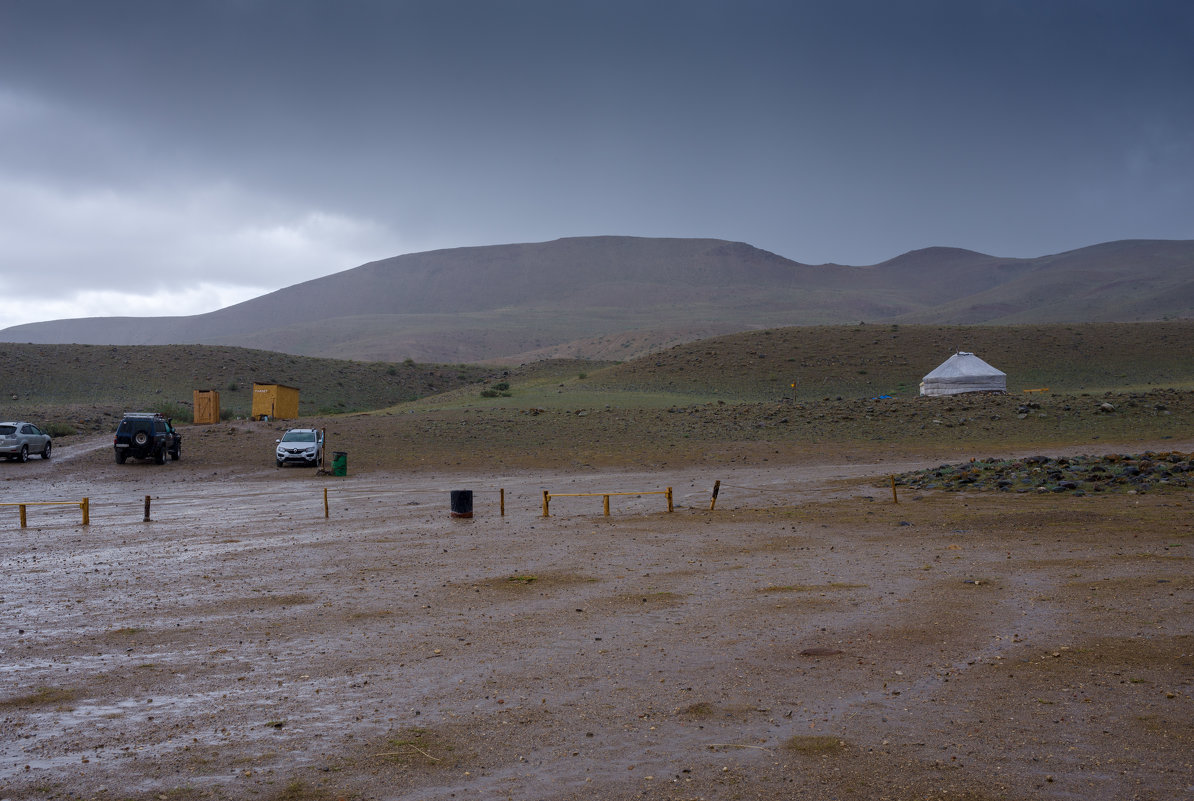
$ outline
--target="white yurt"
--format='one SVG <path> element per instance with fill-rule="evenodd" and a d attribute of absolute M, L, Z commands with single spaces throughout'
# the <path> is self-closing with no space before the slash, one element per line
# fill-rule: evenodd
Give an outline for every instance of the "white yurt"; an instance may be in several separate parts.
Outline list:
<path fill-rule="evenodd" d="M 987 363 L 972 353 L 966 352 L 957 352 L 931 372 L 924 376 L 920 385 L 920 395 L 925 396 L 937 396 L 976 392 L 1006 392 L 1006 374 Z"/>

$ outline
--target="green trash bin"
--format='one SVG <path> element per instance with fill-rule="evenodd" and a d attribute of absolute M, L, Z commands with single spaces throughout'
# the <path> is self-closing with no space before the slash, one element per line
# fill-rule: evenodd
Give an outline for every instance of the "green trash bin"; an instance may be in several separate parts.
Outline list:
<path fill-rule="evenodd" d="M 332 473 L 335 476 L 347 476 L 347 458 L 348 454 L 345 452 L 333 452 Z"/>

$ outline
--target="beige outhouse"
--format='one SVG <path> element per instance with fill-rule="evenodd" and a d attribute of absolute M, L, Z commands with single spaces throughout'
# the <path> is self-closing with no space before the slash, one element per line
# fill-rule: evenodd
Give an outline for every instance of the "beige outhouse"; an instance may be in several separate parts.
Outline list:
<path fill-rule="evenodd" d="M 220 399 L 218 390 L 193 390 L 193 423 L 198 424 L 211 424 L 220 422 Z"/>

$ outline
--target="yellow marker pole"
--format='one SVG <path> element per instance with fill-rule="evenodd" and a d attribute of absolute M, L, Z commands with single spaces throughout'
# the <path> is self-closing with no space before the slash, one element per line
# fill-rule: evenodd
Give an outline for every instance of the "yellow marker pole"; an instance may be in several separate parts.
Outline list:
<path fill-rule="evenodd" d="M 543 517 L 549 517 L 549 502 L 550 496 L 548 490 L 543 490 Z"/>
<path fill-rule="evenodd" d="M 27 524 L 27 519 L 26 504 L 19 504 L 19 513 L 20 527 L 25 528 Z"/>
<path fill-rule="evenodd" d="M 328 490 L 326 486 L 323 489 L 323 500 L 325 515 L 326 520 L 329 516 Z"/>
<path fill-rule="evenodd" d="M 81 501 L 82 519 L 82 525 L 86 526 L 89 525 L 89 498 L 85 497 Z"/>
<path fill-rule="evenodd" d="M 709 508 L 712 512 L 715 508 L 719 492 L 720 484 L 720 480 L 716 480 L 712 491 L 711 500 Z"/>
<path fill-rule="evenodd" d="M 893 503 L 898 504 L 898 498 L 896 488 L 896 482 L 895 477 L 893 474 L 891 477 L 891 486 L 893 498 Z"/>
<path fill-rule="evenodd" d="M 669 513 L 673 512 L 673 494 L 672 487 L 667 487 L 666 492 L 667 501 L 668 505 L 668 511 Z"/>
<path fill-rule="evenodd" d="M 610 513 L 610 503 L 609 498 L 611 497 L 607 494 L 603 495 L 604 505 L 604 515 L 609 517 Z"/>

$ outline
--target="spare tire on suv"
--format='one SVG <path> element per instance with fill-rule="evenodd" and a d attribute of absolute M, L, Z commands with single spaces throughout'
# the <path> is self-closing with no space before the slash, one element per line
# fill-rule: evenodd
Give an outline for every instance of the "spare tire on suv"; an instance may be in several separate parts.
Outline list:
<path fill-rule="evenodd" d="M 174 429 L 171 419 L 157 413 L 125 413 L 114 436 L 114 453 L 116 462 L 123 464 L 127 458 L 153 459 L 157 464 L 165 464 L 167 454 L 175 461 L 181 458 L 181 435 Z"/>

